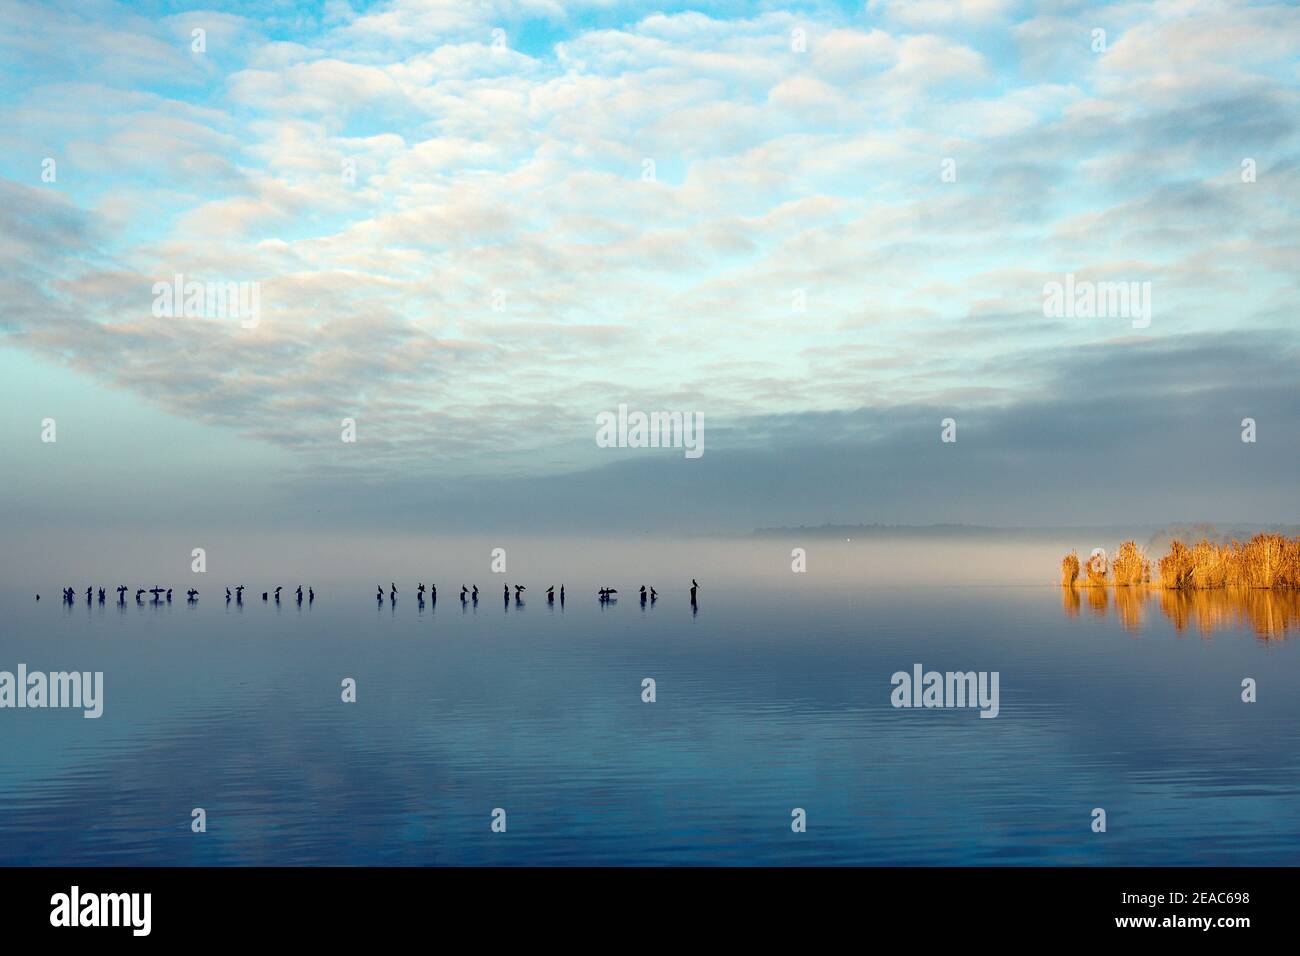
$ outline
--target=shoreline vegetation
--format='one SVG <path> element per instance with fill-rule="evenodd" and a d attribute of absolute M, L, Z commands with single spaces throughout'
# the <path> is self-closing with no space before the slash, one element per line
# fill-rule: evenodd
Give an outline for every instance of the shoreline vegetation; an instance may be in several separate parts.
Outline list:
<path fill-rule="evenodd" d="M 1190 545 L 1180 540 L 1172 540 L 1167 554 L 1154 565 L 1133 539 L 1123 542 L 1112 561 L 1103 549 L 1095 549 L 1083 563 L 1074 550 L 1061 560 L 1061 585 L 1065 588 L 1130 587 L 1151 585 L 1170 590 L 1262 589 L 1267 590 L 1300 588 L 1300 537 L 1291 538 L 1281 534 L 1261 533 L 1244 542 L 1233 540 L 1228 544 L 1219 544 L 1203 538 Z"/>

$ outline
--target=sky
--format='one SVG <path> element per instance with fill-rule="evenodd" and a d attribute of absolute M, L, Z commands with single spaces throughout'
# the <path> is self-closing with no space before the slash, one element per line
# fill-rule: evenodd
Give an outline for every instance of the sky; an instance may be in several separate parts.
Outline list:
<path fill-rule="evenodd" d="M 1297 285 L 1300 268 L 1300 9 L 1292 4 L 1180 1 L 1107 4 L 970 0 L 806 4 L 397 0 L 369 3 L 0 3 L 0 525 L 25 532 L 204 527 L 556 532 L 728 531 L 829 522 L 1115 525 L 1127 522 L 1300 522 Z M 703 416 L 705 452 L 598 445 L 596 419 L 620 407 Z M 1149 316 L 1046 314 L 1046 285 L 1121 281 L 1149 291 Z M 217 309 L 195 316 L 159 305 L 159 283 L 184 280 L 257 287 L 257 322 Z"/>

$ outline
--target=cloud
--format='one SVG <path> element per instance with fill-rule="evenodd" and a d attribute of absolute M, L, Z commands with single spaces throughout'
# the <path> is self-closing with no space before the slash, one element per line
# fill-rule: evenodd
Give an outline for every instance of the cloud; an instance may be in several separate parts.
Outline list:
<path fill-rule="evenodd" d="M 31 16 L 57 44 L 25 35 L 7 40 L 18 73 L 1 113 L 0 276 L 6 345 L 194 423 L 284 452 L 303 472 L 381 483 L 604 474 L 589 431 L 594 414 L 623 402 L 701 410 L 761 468 L 786 468 L 754 447 L 764 421 L 838 476 L 837 416 L 874 415 L 924 428 L 942 406 L 991 423 L 1046 406 L 1074 377 L 1044 357 L 1141 354 L 1165 361 L 1178 342 L 1271 329 L 1284 348 L 1295 344 L 1282 322 L 1295 290 L 1298 131 L 1293 7 L 1208 4 L 1030 9 L 993 2 L 870 4 L 864 12 L 663 13 L 637 6 L 399 2 L 305 14 L 277 5 L 267 18 L 189 12 L 156 23 L 109 4 L 71 12 L 11 4 L 4 16 Z M 1153 282 L 1157 314 L 1139 342 L 1128 322 L 1050 320 L 1042 315 L 1042 284 L 1065 274 Z M 179 273 L 205 281 L 258 281 L 263 315 L 253 331 L 227 319 L 157 319 L 150 313 L 152 283 Z M 349 458 L 336 437 L 343 416 L 362 422 L 362 450 Z M 187 27 L 210 22 L 208 59 L 188 53 Z M 122 66 L 122 49 L 157 53 L 153 67 Z M 1090 30 L 1106 26 L 1108 50 L 1092 52 Z M 58 181 L 40 182 L 45 157 L 59 160 Z M 1244 157 L 1258 164 L 1254 183 L 1240 177 Z M 1200 372 L 1228 390 L 1228 370 Z"/>

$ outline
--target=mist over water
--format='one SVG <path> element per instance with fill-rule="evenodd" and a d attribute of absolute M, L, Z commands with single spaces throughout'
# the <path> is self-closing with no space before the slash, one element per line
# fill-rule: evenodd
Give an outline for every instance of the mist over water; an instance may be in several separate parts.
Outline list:
<path fill-rule="evenodd" d="M 864 537 L 852 539 L 810 534 L 723 537 L 615 536 L 566 537 L 526 535 L 452 536 L 336 533 L 168 534 L 147 531 L 124 534 L 45 534 L 15 537 L 3 557 L 5 582 L 56 594 L 63 586 L 111 585 L 197 587 L 205 598 L 240 583 L 257 590 L 301 584 L 372 595 L 376 584 L 414 588 L 418 580 L 444 587 L 478 584 L 481 588 L 503 576 L 491 573 L 492 549 L 506 549 L 506 580 L 534 587 L 565 583 L 584 587 L 656 585 L 661 591 L 688 589 L 693 576 L 706 587 L 759 588 L 796 594 L 812 591 L 923 584 L 934 586 L 1054 583 L 1061 554 L 1072 546 L 1068 541 L 1038 537 Z M 191 551 L 198 546 L 206 550 L 207 572 L 191 572 Z M 807 573 L 792 572 L 794 548 L 806 550 Z"/>

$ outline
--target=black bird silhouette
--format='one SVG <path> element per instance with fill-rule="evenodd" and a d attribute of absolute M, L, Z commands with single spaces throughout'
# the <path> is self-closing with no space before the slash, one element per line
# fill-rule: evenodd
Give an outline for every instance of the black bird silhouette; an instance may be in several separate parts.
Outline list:
<path fill-rule="evenodd" d="M 650 589 L 650 598 L 652 606 L 657 599 L 657 592 L 653 586 Z"/>
<path fill-rule="evenodd" d="M 173 589 L 169 587 L 166 591 L 166 598 L 168 603 L 171 603 L 173 595 Z"/>
<path fill-rule="evenodd" d="M 86 592 L 86 599 L 88 604 L 91 603 L 92 597 L 93 587 L 87 587 Z"/>
<path fill-rule="evenodd" d="M 430 598 L 432 604 L 436 604 L 437 598 L 437 591 L 436 584 L 430 584 Z"/>
<path fill-rule="evenodd" d="M 547 604 L 554 604 L 554 586 L 550 586 L 547 590 Z"/>
<path fill-rule="evenodd" d="M 468 588 L 465 586 L 463 584 L 460 593 L 460 598 L 463 604 L 466 600 L 466 597 L 468 593 Z"/>
<path fill-rule="evenodd" d="M 199 593 L 197 589 L 189 589 L 187 592 L 187 600 L 191 603 L 195 602 Z"/>
<path fill-rule="evenodd" d="M 314 590 L 309 586 L 308 593 L 309 595 L 308 600 L 309 606 L 314 600 Z"/>
<path fill-rule="evenodd" d="M 301 605 L 303 598 L 303 594 L 301 584 L 296 589 L 296 604 Z"/>
<path fill-rule="evenodd" d="M 560 601 L 562 608 L 565 602 L 565 586 L 562 584 L 560 592 Z"/>
<path fill-rule="evenodd" d="M 263 593 L 262 591 L 262 599 L 265 603 L 268 599 L 268 592 L 264 591 Z"/>
<path fill-rule="evenodd" d="M 128 588 L 127 586 L 118 586 L 117 591 L 118 592 L 119 604 L 124 603 L 124 595 Z"/>
<path fill-rule="evenodd" d="M 644 606 L 646 602 L 647 598 L 647 590 L 645 586 L 641 584 L 639 594 L 640 600 L 640 604 Z"/>
<path fill-rule="evenodd" d="M 41 599 L 40 595 L 38 594 L 36 594 L 36 600 L 38 603 Z"/>
<path fill-rule="evenodd" d="M 225 589 L 226 602 L 229 603 L 231 599 L 232 595 L 231 590 L 228 586 Z"/>

